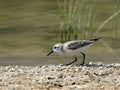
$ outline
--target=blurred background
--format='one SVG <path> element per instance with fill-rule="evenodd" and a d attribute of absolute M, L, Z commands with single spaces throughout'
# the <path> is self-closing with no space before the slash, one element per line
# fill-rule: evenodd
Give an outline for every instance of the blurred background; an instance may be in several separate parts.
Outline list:
<path fill-rule="evenodd" d="M 97 37 L 102 37 L 102 40 L 101 40 L 97 42 L 91 47 L 87 50 L 85 52 L 87 56 L 86 59 L 86 63 L 90 62 L 90 61 L 94 62 L 113 63 L 120 63 L 120 0 L 0 0 L 0 65 L 34 65 L 55 64 L 66 63 L 71 61 L 72 60 L 71 56 L 62 56 L 58 54 L 55 53 L 48 57 L 46 56 L 51 49 L 54 44 L 60 42 L 64 42 L 69 40 L 80 39 L 89 39 Z M 82 55 L 78 53 L 79 60 L 76 64 L 81 63 L 82 59 Z"/>

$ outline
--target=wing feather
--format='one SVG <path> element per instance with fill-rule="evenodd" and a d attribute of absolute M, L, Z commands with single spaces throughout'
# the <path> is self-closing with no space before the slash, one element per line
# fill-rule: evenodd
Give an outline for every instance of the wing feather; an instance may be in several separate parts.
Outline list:
<path fill-rule="evenodd" d="M 64 43 L 66 44 L 68 49 L 72 49 L 73 50 L 84 47 L 93 43 L 95 41 L 83 40 L 77 40 L 75 41 L 71 41 Z"/>

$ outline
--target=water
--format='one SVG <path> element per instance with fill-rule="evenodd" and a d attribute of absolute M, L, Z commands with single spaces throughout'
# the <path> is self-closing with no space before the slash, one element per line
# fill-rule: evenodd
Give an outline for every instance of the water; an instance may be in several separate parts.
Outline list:
<path fill-rule="evenodd" d="M 63 57 L 57 54 L 54 54 L 49 57 L 45 57 L 54 43 L 58 42 L 56 35 L 55 29 L 56 30 L 59 28 L 57 20 L 58 10 L 58 5 L 57 1 L 43 0 L 30 0 L 29 2 L 24 0 L 12 0 L 11 2 L 8 0 L 1 0 L 0 3 L 0 54 L 0 65 L 34 65 L 53 64 L 66 63 L 72 60 L 71 56 L 65 57 Z M 120 56 L 119 58 L 120 52 L 120 43 L 119 32 L 117 36 L 112 30 L 111 32 L 110 26 L 112 24 L 106 25 L 103 31 L 102 29 L 99 35 L 103 36 L 103 40 L 99 42 L 98 42 L 88 50 L 86 51 L 87 57 L 86 62 L 93 61 L 101 61 L 105 63 L 109 63 L 120 62 Z M 94 28 L 96 29 L 104 19 L 102 19 L 111 15 L 109 14 L 104 15 L 100 13 L 105 13 L 101 11 L 96 14 L 100 14 L 97 17 L 99 18 Z M 82 58 L 80 54 L 79 55 L 78 54 L 80 60 L 77 62 L 80 63 Z M 110 7 L 112 6 L 111 2 L 109 2 Z M 103 15 L 100 19 L 99 16 L 101 15 Z M 108 29 L 106 32 L 105 29 Z M 108 2 L 107 0 L 105 1 Z M 79 38 L 82 39 L 84 38 Z"/>

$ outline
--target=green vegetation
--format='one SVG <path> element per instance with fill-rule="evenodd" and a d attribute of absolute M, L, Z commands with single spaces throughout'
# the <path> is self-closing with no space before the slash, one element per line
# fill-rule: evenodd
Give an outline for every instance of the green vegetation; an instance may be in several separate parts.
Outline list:
<path fill-rule="evenodd" d="M 117 53 L 112 49 L 118 49 L 120 45 L 120 41 L 119 43 L 120 37 L 119 38 L 120 32 L 120 11 L 120 1 L 118 0 L 114 1 L 108 0 L 103 1 L 91 0 L 58 0 L 59 11 L 58 14 L 58 23 L 59 23 L 58 27 L 59 31 L 58 31 L 56 36 L 60 38 L 57 39 L 61 39 L 58 41 L 62 42 L 70 40 L 82 38 L 83 39 L 89 39 L 95 37 L 103 37 L 103 39 L 100 45 L 101 47 L 102 45 L 106 47 L 108 51 L 112 52 L 113 53 Z"/>
<path fill-rule="evenodd" d="M 104 32 L 109 32 L 106 30 L 103 29 L 111 29 L 112 33 L 111 31 L 111 34 L 114 34 L 115 38 L 118 32 L 119 33 L 118 29 L 119 27 L 119 23 L 120 9 L 119 4 L 120 6 L 120 2 L 119 0 L 112 2 L 107 0 L 105 1 L 88 0 L 69 0 L 58 0 L 59 11 L 58 14 L 59 32 L 57 36 L 59 36 L 61 42 L 67 41 L 72 39 L 85 38 L 91 38 L 96 36 L 100 37 L 99 33 L 101 33 L 100 31 L 104 30 Z M 98 17 L 99 15 L 99 13 L 107 14 L 102 17 Z M 109 24 L 112 23 L 112 28 L 108 25 L 105 24 Z M 98 5 L 99 4 L 103 7 L 99 8 Z M 105 5 L 108 3 L 106 2 L 111 3 L 107 6 Z M 104 4 L 102 5 L 102 2 L 105 3 L 106 3 L 104 6 Z M 97 20 L 97 18 L 102 18 L 99 20 Z M 105 10 L 106 8 L 110 9 L 109 10 Z M 101 8 L 103 8 L 103 11 L 101 11 Z M 102 20 L 103 17 L 107 17 L 105 18 Z M 112 12 L 111 10 L 112 8 L 113 10 Z M 112 6 L 113 4 L 114 6 L 114 7 Z M 99 26 L 98 24 L 99 22 Z M 97 9 L 98 8 L 100 9 Z M 99 27 L 96 27 L 97 26 Z M 106 33 L 105 34 L 106 36 Z"/>

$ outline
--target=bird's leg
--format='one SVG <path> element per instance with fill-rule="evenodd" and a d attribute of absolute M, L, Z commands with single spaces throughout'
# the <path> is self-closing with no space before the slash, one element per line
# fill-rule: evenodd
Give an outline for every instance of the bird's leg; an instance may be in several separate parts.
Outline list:
<path fill-rule="evenodd" d="M 77 57 L 75 55 L 74 57 L 74 61 L 73 61 L 64 65 L 68 66 L 66 65 L 71 65 L 73 63 L 77 61 Z"/>
<path fill-rule="evenodd" d="M 83 66 L 85 62 L 85 58 L 86 56 L 82 51 L 81 53 L 83 56 L 83 60 L 81 64 L 79 64 Z"/>

